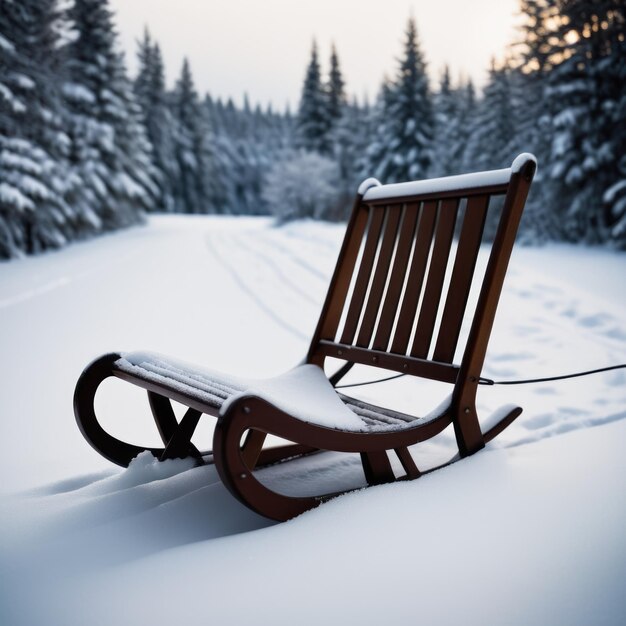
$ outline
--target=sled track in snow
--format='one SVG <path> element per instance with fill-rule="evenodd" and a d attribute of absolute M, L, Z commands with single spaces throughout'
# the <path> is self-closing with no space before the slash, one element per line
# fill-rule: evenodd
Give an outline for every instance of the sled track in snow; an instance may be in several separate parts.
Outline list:
<path fill-rule="evenodd" d="M 235 266 L 227 261 L 228 255 L 220 253 L 219 248 L 227 240 L 233 238 L 225 237 L 222 232 L 221 243 L 217 243 L 219 239 L 212 234 L 207 234 L 206 239 L 207 248 L 213 255 L 217 261 L 232 278 L 244 294 L 254 302 L 258 308 L 262 311 L 280 327 L 292 334 L 300 340 L 308 341 L 309 337 L 301 330 L 285 320 L 280 316 L 265 302 L 264 298 L 258 295 L 254 287 L 247 283 Z"/>
<path fill-rule="evenodd" d="M 616 413 L 598 417 L 583 415 L 580 420 L 573 422 L 569 421 L 557 422 L 553 421 L 553 416 L 548 414 L 534 416 L 530 419 L 534 422 L 542 420 L 546 420 L 546 426 L 537 431 L 537 436 L 530 435 L 525 437 L 521 437 L 514 442 L 501 446 L 504 448 L 512 448 L 536 442 L 582 429 L 587 429 L 596 427 L 626 419 L 626 411 Z"/>
<path fill-rule="evenodd" d="M 271 246 L 272 250 L 281 254 L 290 262 L 297 265 L 322 282 L 325 288 L 330 280 L 330 275 L 310 263 L 304 258 L 296 253 L 288 246 L 283 243 L 279 242 L 277 237 L 272 237 L 271 235 L 262 237 L 261 242 L 267 246 Z M 333 258 L 337 255 L 338 249 L 332 248 Z M 303 239 L 298 239 L 298 243 L 302 243 Z"/>
<path fill-rule="evenodd" d="M 287 228 L 285 231 L 285 235 L 290 239 L 296 240 L 299 244 L 304 243 L 307 245 L 312 245 L 318 249 L 320 248 L 324 248 L 336 255 L 338 251 L 338 245 L 334 243 L 331 239 L 314 235 L 309 233 L 305 236 L 301 233 Z M 337 242 L 340 244 L 341 240 Z"/>
<path fill-rule="evenodd" d="M 240 248 L 253 255 L 266 267 L 275 275 L 279 282 L 301 298 L 305 300 L 310 304 L 316 307 L 321 307 L 320 302 L 298 284 L 281 268 L 280 264 L 267 253 L 254 246 L 250 245 L 252 238 L 249 236 L 234 235 L 233 239 Z M 280 243 L 275 245 L 274 242 L 266 242 L 282 254 Z M 324 277 L 325 281 L 328 278 Z"/>

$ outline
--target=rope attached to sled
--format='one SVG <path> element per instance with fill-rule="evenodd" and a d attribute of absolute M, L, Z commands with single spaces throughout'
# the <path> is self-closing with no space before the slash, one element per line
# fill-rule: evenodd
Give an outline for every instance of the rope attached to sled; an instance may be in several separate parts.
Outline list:
<path fill-rule="evenodd" d="M 619 364 L 602 368 L 564 375 L 549 377 L 533 379 L 506 381 L 494 381 L 494 380 L 482 377 L 479 378 L 479 384 L 491 386 L 496 385 L 513 385 L 530 384 L 568 379 L 586 376 L 593 374 L 619 369 L 626 368 L 626 364 Z"/>
<path fill-rule="evenodd" d="M 533 384 L 545 382 L 556 381 L 586 376 L 598 373 L 614 370 L 626 368 L 626 364 L 619 364 L 603 368 L 563 375 L 557 376 L 532 379 L 505 381 L 497 381 L 488 378 L 480 377 L 477 384 L 488 386 L 501 385 L 512 385 Z M 395 375 L 375 380 L 341 385 L 335 385 L 336 390 L 337 389 L 369 385 L 384 382 L 402 377 L 408 375 L 405 373 Z"/>

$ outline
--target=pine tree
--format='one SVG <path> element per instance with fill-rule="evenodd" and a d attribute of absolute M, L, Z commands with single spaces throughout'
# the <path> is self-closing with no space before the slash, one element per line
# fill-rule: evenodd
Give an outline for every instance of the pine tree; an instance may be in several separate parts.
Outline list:
<path fill-rule="evenodd" d="M 312 47 L 311 56 L 302 90 L 295 131 L 295 147 L 309 151 L 313 151 L 326 155 L 332 152 L 332 144 L 329 138 L 330 123 L 327 96 L 322 81 L 316 43 L 314 42 Z"/>
<path fill-rule="evenodd" d="M 153 76 L 155 70 L 154 53 L 154 48 L 151 36 L 146 26 L 142 40 L 138 41 L 137 50 L 138 72 L 133 84 L 136 99 L 146 116 L 152 104 L 153 96 L 152 92 Z"/>
<path fill-rule="evenodd" d="M 463 131 L 459 128 L 461 100 L 457 91 L 452 88 L 448 66 L 445 66 L 443 71 L 439 88 L 434 100 L 435 120 L 437 142 L 433 150 L 433 166 L 430 175 L 443 176 L 459 173 L 458 163 L 455 158 L 455 150 L 459 141 L 459 136 Z"/>
<path fill-rule="evenodd" d="M 552 136 L 552 113 L 546 94 L 548 78 L 559 61 L 551 42 L 554 35 L 552 25 L 558 23 L 560 18 L 556 0 L 521 0 L 520 4 L 523 21 L 521 25 L 522 39 L 515 47 L 519 50 L 517 65 L 511 73 L 511 84 L 516 124 L 516 136 L 513 141 L 515 153 L 531 152 L 537 157 L 539 165 L 527 202 L 520 229 L 522 235 L 529 241 L 543 241 L 560 236 L 561 221 L 547 194 L 551 183 L 549 174 Z"/>
<path fill-rule="evenodd" d="M 327 87 L 327 109 L 331 127 L 334 128 L 343 115 L 346 104 L 345 84 L 342 73 L 340 68 L 339 61 L 335 46 L 333 44 L 331 53 L 329 77 Z"/>
<path fill-rule="evenodd" d="M 329 217 L 331 219 L 344 219 L 348 217 L 355 191 L 361 181 L 369 176 L 363 169 L 365 165 L 363 161 L 370 139 L 370 133 L 369 129 L 371 114 L 368 105 L 361 106 L 355 98 L 349 104 L 344 105 L 344 112 L 337 125 L 334 132 L 335 146 L 335 158 L 338 168 L 338 177 L 340 192 L 340 201 L 337 206 L 337 214 Z"/>
<path fill-rule="evenodd" d="M 388 143 L 390 139 L 390 119 L 387 114 L 392 108 L 393 94 L 393 87 L 390 80 L 385 76 L 374 105 L 371 109 L 369 117 L 370 137 L 362 162 L 361 169 L 364 177 L 377 177 L 381 178 L 390 155 Z"/>
<path fill-rule="evenodd" d="M 211 202 L 217 212 L 229 214 L 235 214 L 245 212 L 246 200 L 240 197 L 246 193 L 242 188 L 245 177 L 240 174 L 244 166 L 239 148 L 240 139 L 236 131 L 237 126 L 230 118 L 236 114 L 236 109 L 231 102 L 233 108 L 228 110 L 221 99 L 214 101 L 207 95 L 204 104 L 208 123 L 211 133 L 211 140 L 213 148 L 213 174 L 212 179 Z"/>
<path fill-rule="evenodd" d="M 510 71 L 507 66 L 497 67 L 494 59 L 489 74 L 489 80 L 484 92 L 483 96 L 476 109 L 474 117 L 471 122 L 470 135 L 463 157 L 465 171 L 477 171 L 509 166 L 515 156 L 513 145 L 516 131 L 514 120 L 510 81 Z"/>
<path fill-rule="evenodd" d="M 285 155 L 290 145 L 293 132 L 293 124 L 290 116 L 274 113 L 270 108 L 264 112 L 259 105 L 253 106 L 244 99 L 244 109 L 238 109 L 230 99 L 225 106 L 221 100 L 213 101 L 207 97 L 205 107 L 210 122 L 214 164 L 212 182 L 220 198 L 217 205 L 225 213 L 267 214 L 268 210 L 263 191 L 267 177 L 274 164 L 285 159 Z"/>
<path fill-rule="evenodd" d="M 0 12 L 0 257 L 9 257 L 62 245 L 71 233 L 69 224 L 71 212 L 65 200 L 69 178 L 63 175 L 64 151 L 67 141 L 61 127 L 58 93 L 53 75 L 58 59 L 56 26 L 59 16 L 54 0 L 24 0 L 20 2 L 4 0 Z"/>
<path fill-rule="evenodd" d="M 153 148 L 147 136 L 141 108 L 135 99 L 131 82 L 128 78 L 122 56 L 118 56 L 118 62 L 114 68 L 114 81 L 111 87 L 116 86 L 120 112 L 124 111 L 124 117 L 113 117 L 112 123 L 115 133 L 118 162 L 120 172 L 114 182 L 117 186 L 118 196 L 123 202 L 146 211 L 154 211 L 160 208 L 162 202 L 158 182 L 160 174 L 154 165 Z"/>
<path fill-rule="evenodd" d="M 178 167 L 178 176 L 173 185 L 174 202 L 177 213 L 208 213 L 210 208 L 208 204 L 209 193 L 210 161 L 208 145 L 208 128 L 205 117 L 201 109 L 188 60 L 184 59 L 181 74 L 172 96 L 172 108 L 176 125 L 174 152 Z"/>
<path fill-rule="evenodd" d="M 68 13 L 75 31 L 75 37 L 68 47 L 68 80 L 63 86 L 67 106 L 72 145 L 71 160 L 84 185 L 75 202 L 87 231 L 96 228 L 110 229 L 137 223 L 142 218 L 142 211 L 153 207 L 155 187 L 149 169 L 150 159 L 149 150 L 122 59 L 115 49 L 115 31 L 107 0 L 75 0 Z"/>
<path fill-rule="evenodd" d="M 568 238 L 593 242 L 612 240 L 626 247 L 626 159 L 623 148 L 626 143 L 626 99 L 624 87 L 626 75 L 626 11 L 621 0 L 573 0 L 557 2 L 561 17 L 553 33 L 552 55 L 560 61 L 550 73 L 546 93 L 554 131 L 550 157 L 550 182 L 548 198 L 560 215 Z"/>
<path fill-rule="evenodd" d="M 482 99 L 476 105 L 473 116 L 469 121 L 469 135 L 463 155 L 464 171 L 478 171 L 509 167 L 516 155 L 514 145 L 515 131 L 510 81 L 510 69 L 505 65 L 498 68 L 493 60 L 488 83 L 484 91 Z M 489 211 L 485 228 L 485 236 L 492 239 L 495 234 L 497 223 L 497 211 Z"/>
<path fill-rule="evenodd" d="M 358 151 L 357 143 L 363 148 L 361 135 L 364 129 L 357 127 L 361 117 L 361 112 L 356 101 L 348 105 L 345 89 L 345 85 L 336 49 L 333 44 L 331 51 L 329 76 L 326 86 L 329 127 L 328 132 L 332 147 L 331 154 L 337 163 L 338 171 L 339 200 L 325 215 L 325 219 L 345 219 L 350 209 L 358 174 L 358 163 L 361 155 Z"/>
<path fill-rule="evenodd" d="M 434 117 L 425 64 L 419 45 L 415 21 L 411 18 L 408 23 L 404 48 L 404 55 L 401 60 L 396 79 L 393 83 L 384 86 L 378 109 L 378 120 L 374 145 L 368 152 L 370 159 L 370 168 L 384 183 L 424 178 L 428 175 L 433 159 L 432 144 L 434 125 Z"/>
<path fill-rule="evenodd" d="M 142 118 L 151 147 L 152 164 L 157 174 L 156 181 L 159 189 L 155 205 L 155 211 L 174 211 L 173 184 L 179 174 L 178 165 L 174 158 L 174 124 L 172 114 L 168 106 L 165 84 L 165 74 L 161 51 L 158 43 L 152 41 L 149 33 L 146 28 L 143 40 L 139 42 L 138 51 L 139 70 L 134 83 L 134 88 L 137 101 L 141 108 Z"/>
<path fill-rule="evenodd" d="M 464 161 L 464 154 L 472 133 L 472 129 L 473 121 L 476 115 L 476 108 L 477 104 L 474 85 L 471 79 L 467 79 L 466 83 L 463 80 L 454 94 L 458 103 L 457 106 L 456 131 L 450 139 L 451 143 L 450 153 L 451 163 L 450 169 L 451 173 L 463 173 L 471 170 Z"/>

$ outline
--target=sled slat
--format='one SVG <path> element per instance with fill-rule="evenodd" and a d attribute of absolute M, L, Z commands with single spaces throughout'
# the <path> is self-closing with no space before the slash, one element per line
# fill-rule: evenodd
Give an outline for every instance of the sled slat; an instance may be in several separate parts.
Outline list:
<path fill-rule="evenodd" d="M 433 360 L 441 362 L 452 362 L 457 344 L 475 269 L 486 218 L 489 199 L 487 196 L 475 196 L 468 200 L 451 279 L 433 358 Z"/>
<path fill-rule="evenodd" d="M 384 209 L 381 208 L 374 211 L 369 229 L 366 236 L 366 241 L 354 288 L 341 338 L 341 343 L 352 344 L 355 336 L 362 309 L 370 279 L 373 266 L 378 246 L 385 213 Z"/>
<path fill-rule="evenodd" d="M 408 268 L 408 263 L 412 244 L 414 240 L 416 226 L 419 215 L 419 204 L 411 203 L 406 207 L 404 220 L 402 224 L 392 271 L 390 276 L 388 288 L 372 348 L 376 350 L 386 350 L 388 345 L 391 333 Z"/>
<path fill-rule="evenodd" d="M 321 317 L 319 327 L 316 331 L 316 339 L 326 339 L 331 340 L 335 338 L 349 289 L 351 279 L 354 272 L 362 240 L 365 233 L 370 215 L 369 210 L 357 201 L 353 215 L 349 225 L 352 236 L 345 239 L 340 252 L 338 264 L 330 284 L 324 307 L 325 314 Z"/>
<path fill-rule="evenodd" d="M 396 239 L 402 211 L 402 205 L 393 205 L 388 208 L 388 218 L 386 223 L 376 267 L 356 344 L 361 347 L 367 347 L 370 342 L 383 294 Z"/>
<path fill-rule="evenodd" d="M 414 251 L 406 287 L 391 348 L 391 352 L 405 355 L 411 334 L 413 323 L 423 285 L 426 268 L 430 251 L 437 212 L 437 201 L 424 202 L 421 212 L 415 240 Z"/>
<path fill-rule="evenodd" d="M 439 212 L 433 249 L 423 301 L 418 319 L 416 333 L 410 355 L 422 358 L 426 358 L 431 341 L 444 282 L 459 204 L 459 199 L 452 199 L 442 201 Z"/>

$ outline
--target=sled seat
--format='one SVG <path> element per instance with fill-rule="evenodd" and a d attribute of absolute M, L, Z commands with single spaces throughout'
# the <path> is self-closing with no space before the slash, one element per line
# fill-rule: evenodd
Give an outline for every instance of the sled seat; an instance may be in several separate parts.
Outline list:
<path fill-rule="evenodd" d="M 436 411 L 424 418 L 420 418 L 374 405 L 339 393 L 334 389 L 322 369 L 315 365 L 303 364 L 275 378 L 264 380 L 243 379 L 182 362 L 159 354 L 146 352 L 122 353 L 114 363 L 114 375 L 149 390 L 153 390 L 173 400 L 196 401 L 203 412 L 212 407 L 217 415 L 226 412 L 228 405 L 240 397 L 253 396 L 265 399 L 276 407 L 305 422 L 348 432 L 379 432 L 402 429 L 435 417 L 445 406 L 438 407 Z"/>
<path fill-rule="evenodd" d="M 312 497 L 281 494 L 262 481 L 265 466 L 317 453 L 318 468 L 329 453 L 359 454 L 367 485 L 414 479 L 479 451 L 522 413 L 521 408 L 511 404 L 479 420 L 475 397 L 514 241 L 536 165 L 534 156 L 522 153 L 506 169 L 388 185 L 369 178 L 359 188 L 320 317 L 303 364 L 278 377 L 263 381 L 232 377 L 150 353 L 138 352 L 104 354 L 85 368 L 76 385 L 73 407 L 78 425 L 86 440 L 104 457 L 124 467 L 146 449 L 161 460 L 191 456 L 201 463 L 214 463 L 222 482 L 235 497 L 254 511 L 277 520 L 287 520 L 339 494 L 325 492 Z M 336 385 L 351 369 L 361 365 L 450 385 L 451 391 L 429 415 L 411 415 L 368 403 L 337 392 Z M 95 414 L 95 396 L 101 382 L 111 376 L 147 390 L 148 403 L 164 447 L 143 447 L 119 439 L 104 430 Z M 437 436 L 451 426 L 459 452 L 436 467 L 418 467 L 416 445 Z M 202 415 L 215 416 L 212 451 L 200 452 L 191 440 Z M 184 417 L 177 419 L 171 401 L 187 406 Z M 270 446 L 269 434 L 289 443 Z M 482 251 L 488 257 L 484 266 L 477 262 Z"/>

